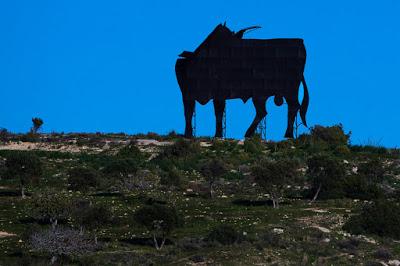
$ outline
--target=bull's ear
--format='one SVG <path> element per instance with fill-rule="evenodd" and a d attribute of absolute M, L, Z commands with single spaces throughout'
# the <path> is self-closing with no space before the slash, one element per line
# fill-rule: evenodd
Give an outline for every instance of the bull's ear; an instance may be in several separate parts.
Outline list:
<path fill-rule="evenodd" d="M 194 56 L 194 53 L 193 52 L 185 51 L 183 52 L 180 54 L 179 53 L 179 57 L 188 58 L 190 58 Z"/>

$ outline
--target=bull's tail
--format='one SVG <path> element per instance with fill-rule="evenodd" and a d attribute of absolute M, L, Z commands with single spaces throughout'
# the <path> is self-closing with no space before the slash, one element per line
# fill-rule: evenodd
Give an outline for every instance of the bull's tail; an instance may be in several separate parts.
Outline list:
<path fill-rule="evenodd" d="M 307 127 L 306 116 L 307 111 L 309 103 L 309 95 L 307 86 L 305 80 L 304 76 L 303 74 L 301 82 L 303 83 L 304 93 L 302 102 L 300 108 L 300 115 L 303 125 Z"/>

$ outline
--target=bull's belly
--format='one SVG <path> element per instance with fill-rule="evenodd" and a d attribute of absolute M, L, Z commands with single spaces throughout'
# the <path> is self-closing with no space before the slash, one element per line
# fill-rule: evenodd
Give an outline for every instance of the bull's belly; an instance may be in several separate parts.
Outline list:
<path fill-rule="evenodd" d="M 271 87 L 258 87 L 244 86 L 246 85 L 230 88 L 222 87 L 204 86 L 205 87 L 199 86 L 189 85 L 188 89 L 182 91 L 182 95 L 184 100 L 194 100 L 204 105 L 209 101 L 213 99 L 217 99 L 221 100 L 228 99 L 241 99 L 245 102 L 250 98 L 267 98 L 272 96 L 276 96 L 291 97 L 297 96 L 300 81 L 294 81 L 290 83 L 280 84 L 283 86 Z"/>

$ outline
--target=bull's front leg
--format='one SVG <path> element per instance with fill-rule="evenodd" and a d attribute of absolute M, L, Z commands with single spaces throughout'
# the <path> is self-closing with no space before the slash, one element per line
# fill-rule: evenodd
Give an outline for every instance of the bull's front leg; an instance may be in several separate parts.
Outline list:
<path fill-rule="evenodd" d="M 285 138 L 293 138 L 293 133 L 295 118 L 299 109 L 300 105 L 297 99 L 293 100 L 286 99 L 288 106 L 288 116 L 287 127 L 285 135 Z"/>
<path fill-rule="evenodd" d="M 223 130 L 222 123 L 225 107 L 225 100 L 218 100 L 214 99 L 213 101 L 214 109 L 216 120 L 216 128 L 215 137 L 218 138 L 222 138 L 223 136 Z"/>
<path fill-rule="evenodd" d="M 183 100 L 184 107 L 185 125 L 185 132 L 184 136 L 187 138 L 192 138 L 193 136 L 192 119 L 195 107 L 195 100 Z"/>
<path fill-rule="evenodd" d="M 266 102 L 266 98 L 253 98 L 252 100 L 256 110 L 256 115 L 252 123 L 246 132 L 245 136 L 246 138 L 251 137 L 253 136 L 255 132 L 258 125 L 263 118 L 267 115 L 266 106 L 265 107 Z"/>

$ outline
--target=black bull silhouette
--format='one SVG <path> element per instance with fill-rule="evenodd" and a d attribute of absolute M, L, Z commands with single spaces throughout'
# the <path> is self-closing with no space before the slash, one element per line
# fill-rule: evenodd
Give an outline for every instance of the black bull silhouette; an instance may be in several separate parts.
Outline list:
<path fill-rule="evenodd" d="M 243 29 L 236 33 L 228 29 L 225 25 L 219 24 L 194 52 L 183 52 L 177 60 L 175 68 L 178 83 L 182 92 L 186 124 L 185 129 L 185 137 L 192 137 L 192 118 L 196 101 L 203 105 L 213 98 L 216 121 L 216 130 L 215 137 L 222 137 L 222 122 L 226 99 L 240 98 L 245 102 L 251 97 L 257 114 L 246 132 L 245 137 L 252 137 L 259 123 L 266 115 L 266 101 L 270 96 L 274 96 L 274 103 L 279 106 L 283 104 L 283 97 L 288 105 L 288 118 L 285 138 L 293 138 L 293 126 L 296 115 L 299 110 L 302 122 L 307 127 L 306 116 L 309 100 L 308 89 L 303 75 L 306 58 L 306 51 L 302 39 L 242 39 L 243 35 L 246 31 L 260 27 L 255 26 Z M 301 81 L 303 83 L 304 95 L 301 105 L 298 100 L 298 92 Z"/>

